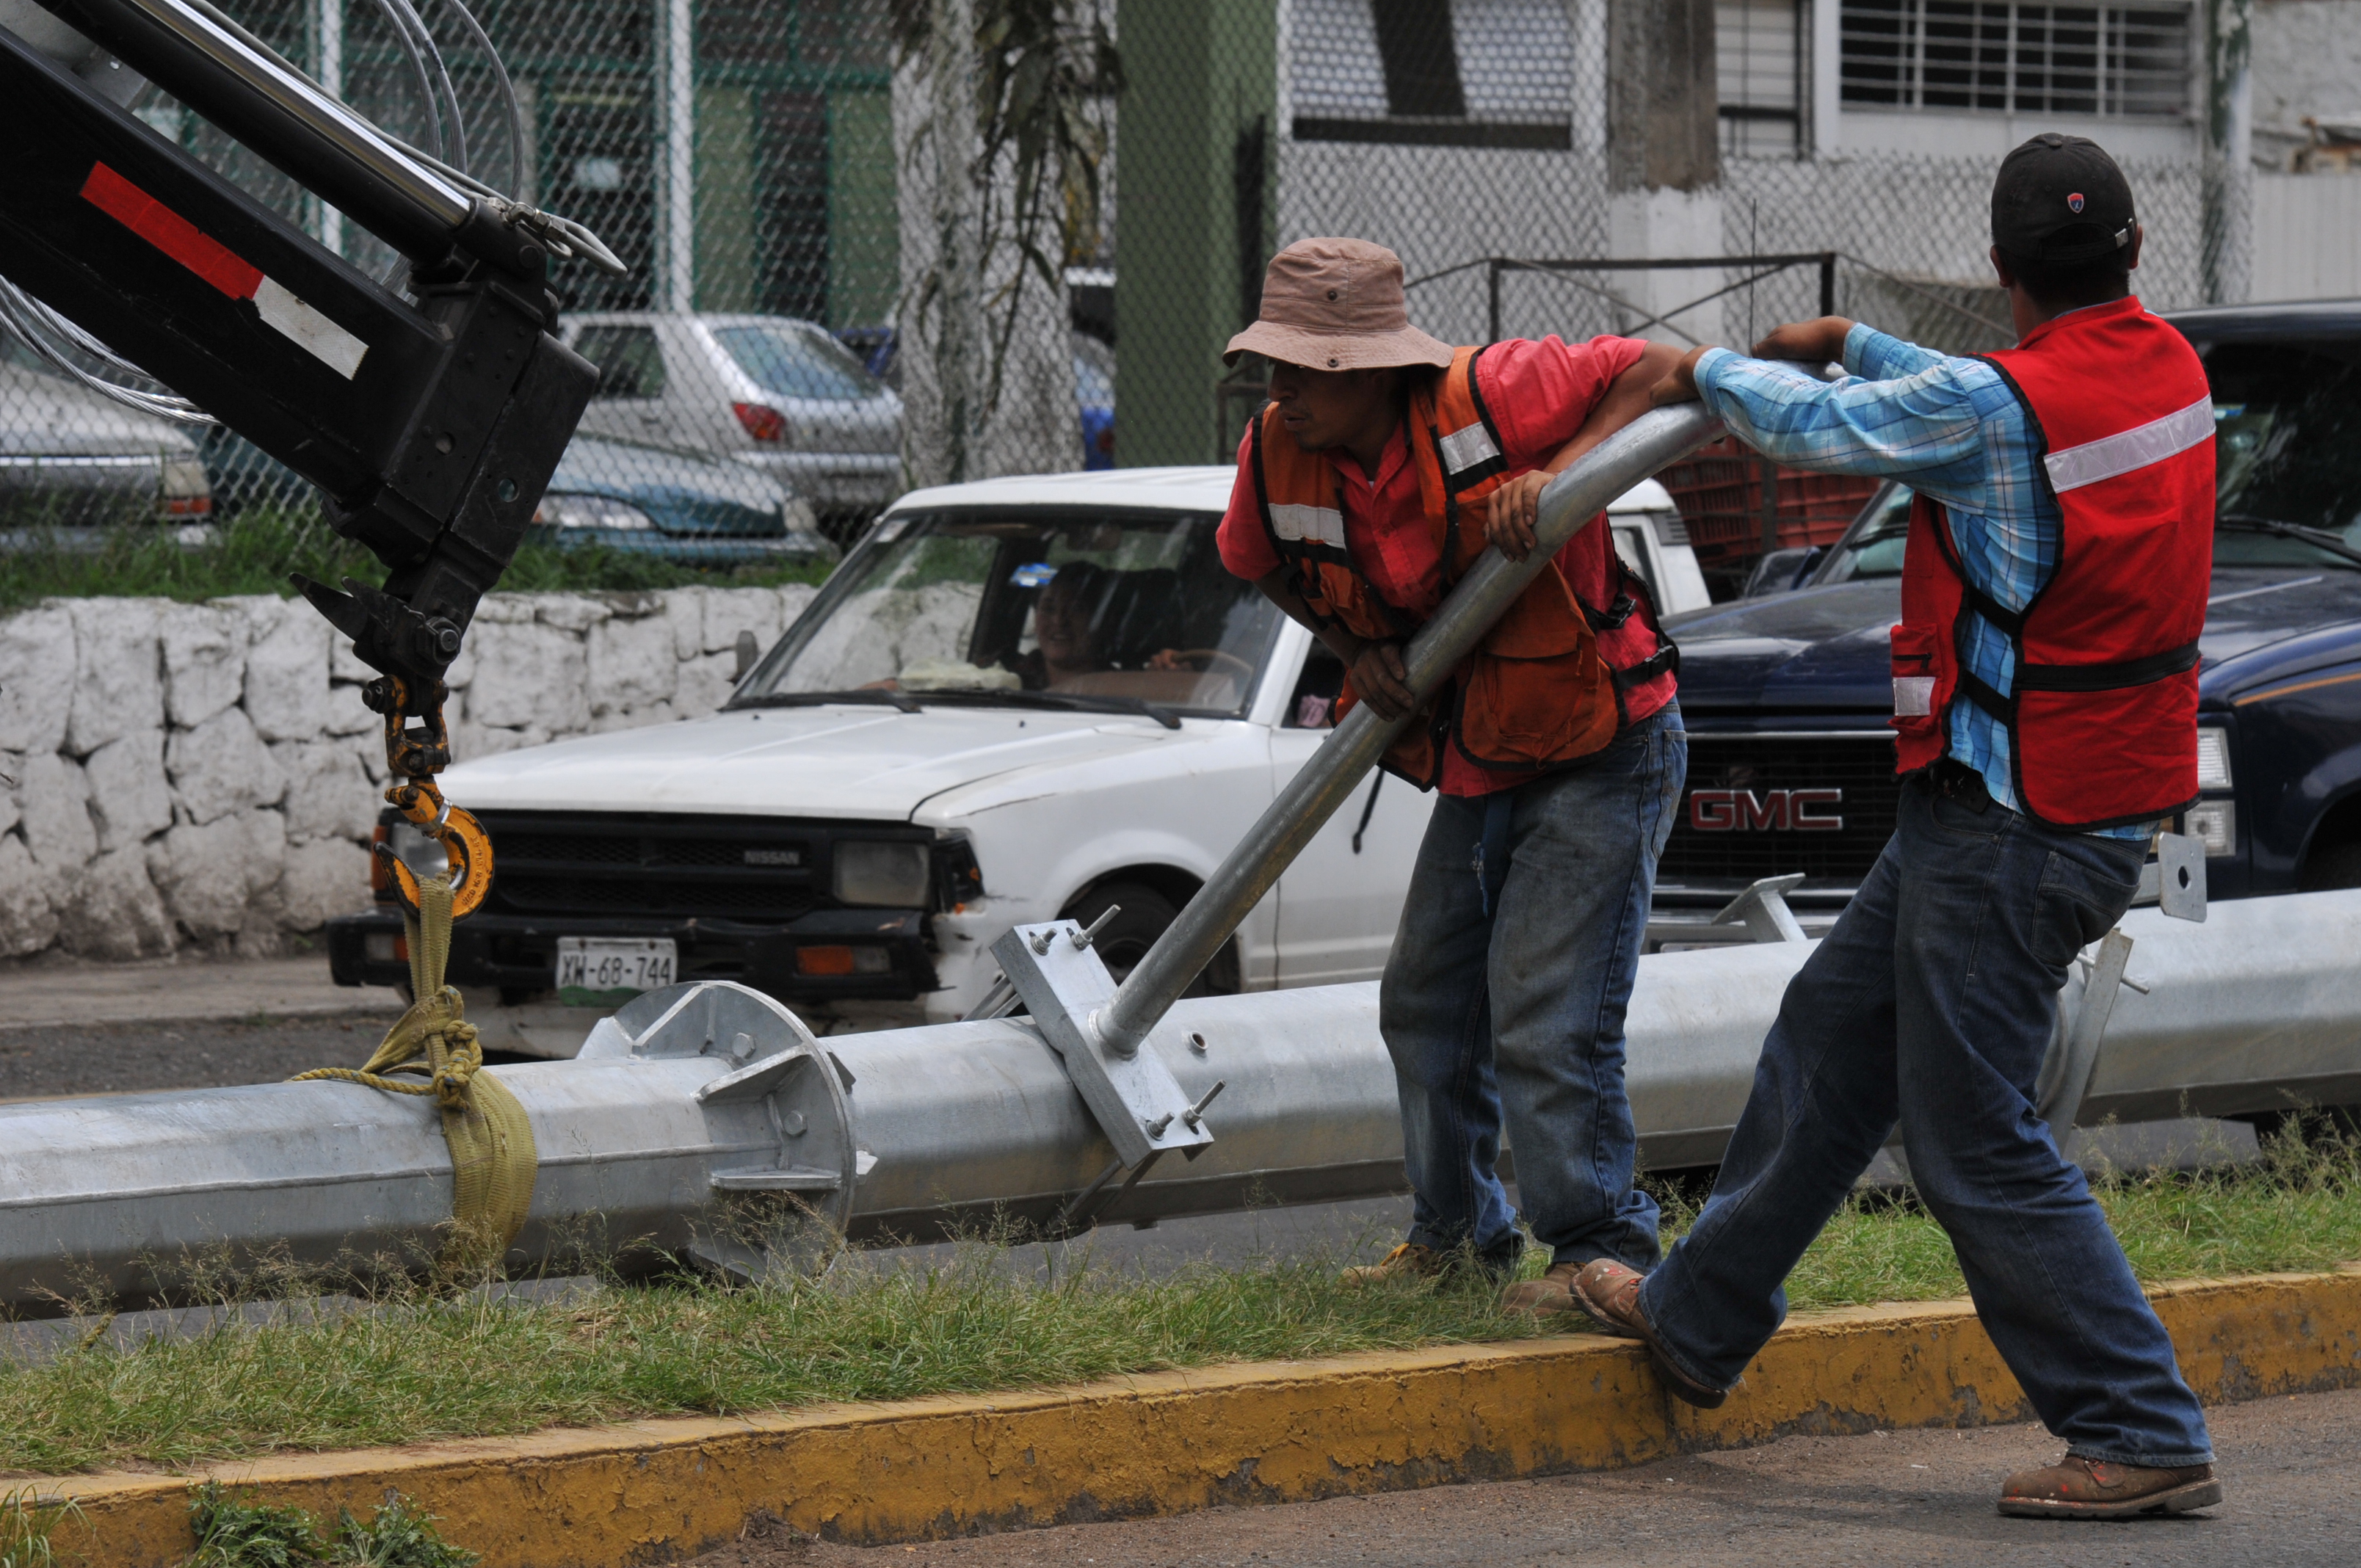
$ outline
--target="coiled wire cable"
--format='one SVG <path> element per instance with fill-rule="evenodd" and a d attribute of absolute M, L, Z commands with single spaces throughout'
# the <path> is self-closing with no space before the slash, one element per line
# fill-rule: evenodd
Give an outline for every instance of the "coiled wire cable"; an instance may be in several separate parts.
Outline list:
<path fill-rule="evenodd" d="M 470 159 L 458 94 L 441 50 L 412 0 L 374 0 L 417 78 L 424 150 L 386 132 L 387 137 L 404 152 L 478 195 L 528 214 L 554 253 L 564 258 L 579 257 L 614 276 L 628 269 L 589 229 L 570 220 L 526 208 L 470 172 Z M 138 412 L 184 425 L 205 426 L 218 422 L 209 412 L 165 389 L 143 369 L 116 355 L 99 340 L 5 279 L 0 279 L 0 328 L 23 343 L 41 362 L 92 391 Z M 485 30 L 463 0 L 441 0 L 489 64 L 495 102 L 509 138 L 512 179 L 522 179 L 524 147 L 520 101 L 505 66 Z M 337 100 L 342 101 L 208 0 L 191 2 L 255 51 Z M 399 256 L 382 281 L 392 287 L 408 266 Z"/>
<path fill-rule="evenodd" d="M 420 76 L 421 91 L 425 94 L 423 117 L 429 148 L 434 156 L 465 170 L 469 166 L 465 128 L 456 90 L 446 64 L 432 35 L 410 0 L 376 0 L 377 7 L 403 43 Z M 443 124 L 447 116 L 447 137 Z"/>
<path fill-rule="evenodd" d="M 46 365 L 101 396 L 140 413 L 181 424 L 206 426 L 217 423 L 214 416 L 184 399 L 163 389 L 138 367 L 119 357 L 79 326 L 20 290 L 15 283 L 0 277 L 0 324 Z M 78 356 L 98 362 L 104 374 L 88 369 Z M 126 385 L 106 378 L 117 374 L 140 384 Z"/>

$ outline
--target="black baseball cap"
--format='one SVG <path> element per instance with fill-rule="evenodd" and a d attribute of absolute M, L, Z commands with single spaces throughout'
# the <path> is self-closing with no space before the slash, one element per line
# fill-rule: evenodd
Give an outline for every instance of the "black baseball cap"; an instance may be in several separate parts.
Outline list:
<path fill-rule="evenodd" d="M 2047 132 L 2015 148 L 2001 166 L 1992 194 L 1992 240 L 2004 254 L 2029 262 L 2072 262 L 2103 257 L 2129 245 L 2135 226 L 2133 197 L 2121 169 L 2103 148 L 2087 137 Z"/>

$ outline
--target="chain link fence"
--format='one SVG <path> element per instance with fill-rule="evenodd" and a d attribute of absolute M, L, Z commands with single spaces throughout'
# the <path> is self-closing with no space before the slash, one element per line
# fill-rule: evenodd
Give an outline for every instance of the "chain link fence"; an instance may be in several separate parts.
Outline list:
<path fill-rule="evenodd" d="M 464 13 L 437 0 L 412 30 L 404 0 L 229 0 L 243 25 L 398 136 L 522 200 L 589 225 L 631 268 L 618 280 L 571 263 L 557 277 L 571 342 L 602 367 L 600 389 L 543 509 L 544 534 L 716 567 L 829 554 L 909 486 L 1037 470 L 1226 461 L 1263 393 L 1257 366 L 1224 367 L 1221 346 L 1254 313 L 1268 256 L 1297 237 L 1345 233 L 1388 244 L 1403 257 L 1414 321 L 1446 340 L 1642 332 L 1669 341 L 1748 343 L 1774 323 L 1831 308 L 1944 349 L 1972 352 L 2007 341 L 2005 302 L 1989 281 L 1985 211 L 1994 158 L 1863 152 L 1808 157 L 1807 23 L 1798 5 L 1720 0 L 1720 108 L 1708 177 L 1653 189 L 1659 138 L 1615 135 L 1628 93 L 1609 66 L 1629 52 L 1604 0 L 502 0 Z M 0 350 L 0 530 L 158 516 L 181 525 L 316 507 L 308 487 L 233 434 L 114 408 L 10 345 Z M 152 87 L 128 107 L 390 287 L 404 280 L 398 257 Z M 2203 192 L 2194 153 L 2125 159 L 2150 235 L 2138 281 L 2151 306 L 2189 306 L 2204 298 Z"/>

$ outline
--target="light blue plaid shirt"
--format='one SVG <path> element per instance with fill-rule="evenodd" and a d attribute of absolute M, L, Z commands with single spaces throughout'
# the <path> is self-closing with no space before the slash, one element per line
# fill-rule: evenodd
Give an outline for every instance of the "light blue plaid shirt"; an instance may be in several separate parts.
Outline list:
<path fill-rule="evenodd" d="M 1750 446 L 1794 468 L 1892 478 L 1944 504 L 1955 550 L 1970 582 L 2008 609 L 2022 611 L 2054 572 L 2059 553 L 2063 517 L 2036 472 L 2037 446 L 2024 410 L 1997 370 L 1982 360 L 1945 356 L 1856 324 L 1843 345 L 1844 378 L 1827 384 L 1789 365 L 1752 359 L 1718 347 L 1699 357 L 1696 381 L 1707 406 Z M 1959 700 L 1950 708 L 1949 753 L 1981 773 L 1993 800 L 2017 810 L 2006 727 L 1974 703 Z M 1965 606 L 1967 667 L 2004 696 L 2013 691 L 2014 652 L 2007 636 Z M 2102 829 L 2104 836 L 2145 839 L 2150 825 Z"/>

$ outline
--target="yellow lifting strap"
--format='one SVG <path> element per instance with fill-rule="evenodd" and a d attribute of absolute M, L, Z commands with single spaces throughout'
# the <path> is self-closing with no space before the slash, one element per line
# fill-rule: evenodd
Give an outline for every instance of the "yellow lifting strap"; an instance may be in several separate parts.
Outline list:
<path fill-rule="evenodd" d="M 414 1001 L 361 1069 L 329 1068 L 304 1072 L 290 1081 L 341 1080 L 395 1093 L 436 1096 L 455 1173 L 454 1234 L 439 1262 L 446 1277 L 479 1273 L 502 1260 L 528 1215 L 538 1166 L 531 1124 L 520 1102 L 497 1078 L 480 1072 L 483 1058 L 475 1026 L 463 1020 L 461 993 L 444 981 L 450 948 L 453 898 L 448 881 L 439 875 L 420 882 L 417 913 L 404 912 Z M 394 1078 L 394 1073 L 423 1075 L 423 1082 Z"/>

